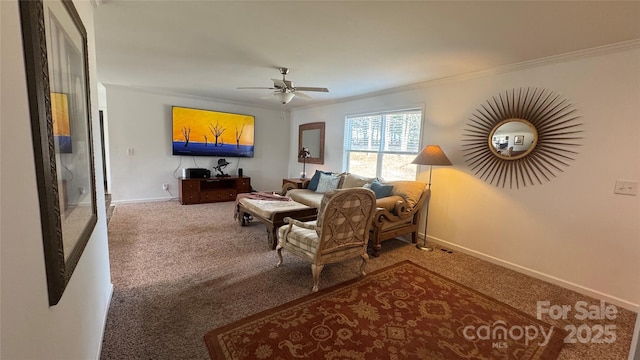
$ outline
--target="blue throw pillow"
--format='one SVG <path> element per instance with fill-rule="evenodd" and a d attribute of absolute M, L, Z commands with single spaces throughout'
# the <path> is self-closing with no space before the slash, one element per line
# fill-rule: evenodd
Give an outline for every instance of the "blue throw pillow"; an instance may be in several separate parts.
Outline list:
<path fill-rule="evenodd" d="M 308 185 L 307 184 L 307 189 L 314 191 L 318 190 L 317 189 L 320 178 L 320 175 L 324 173 L 324 174 L 331 175 L 331 172 L 325 172 L 318 170 L 316 170 Z"/>
<path fill-rule="evenodd" d="M 374 193 L 376 197 L 376 199 L 378 199 L 386 197 L 391 196 L 392 191 L 393 189 L 393 185 L 386 185 L 382 184 L 376 180 L 375 180 L 371 183 L 370 188 Z"/>

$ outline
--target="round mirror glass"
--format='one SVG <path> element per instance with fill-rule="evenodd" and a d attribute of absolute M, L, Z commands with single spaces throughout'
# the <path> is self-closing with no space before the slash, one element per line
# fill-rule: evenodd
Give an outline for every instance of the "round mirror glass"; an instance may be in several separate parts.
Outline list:
<path fill-rule="evenodd" d="M 507 160 L 513 160 L 521 158 L 530 153 L 536 146 L 538 135 L 536 128 L 529 121 L 522 119 L 508 119 L 498 123 L 491 132 L 488 139 L 490 149 L 497 157 Z"/>

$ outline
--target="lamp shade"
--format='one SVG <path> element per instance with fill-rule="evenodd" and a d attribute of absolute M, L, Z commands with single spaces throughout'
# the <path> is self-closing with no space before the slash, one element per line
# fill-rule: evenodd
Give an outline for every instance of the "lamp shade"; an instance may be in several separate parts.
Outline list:
<path fill-rule="evenodd" d="M 434 165 L 447 166 L 452 165 L 451 161 L 447 157 L 442 150 L 439 145 L 426 145 L 422 150 L 416 157 L 412 162 L 412 164 L 423 165 Z"/>

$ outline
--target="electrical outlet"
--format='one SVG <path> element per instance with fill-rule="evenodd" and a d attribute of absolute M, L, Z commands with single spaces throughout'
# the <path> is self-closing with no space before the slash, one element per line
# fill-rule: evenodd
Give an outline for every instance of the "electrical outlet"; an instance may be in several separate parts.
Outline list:
<path fill-rule="evenodd" d="M 168 190 L 169 188 L 169 184 L 163 184 L 162 187 L 163 190 Z"/>
<path fill-rule="evenodd" d="M 632 180 L 626 180 L 621 179 L 617 180 L 615 185 L 614 194 L 629 195 L 636 196 L 637 194 L 638 181 Z"/>

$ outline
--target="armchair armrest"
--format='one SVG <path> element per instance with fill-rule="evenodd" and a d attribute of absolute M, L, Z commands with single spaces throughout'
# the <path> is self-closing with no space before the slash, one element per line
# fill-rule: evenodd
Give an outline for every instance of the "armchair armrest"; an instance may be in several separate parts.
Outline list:
<path fill-rule="evenodd" d="M 305 179 L 298 185 L 297 183 L 289 182 L 284 182 L 282 186 L 281 193 L 282 195 L 286 195 L 286 194 L 289 190 L 301 188 L 301 189 L 305 189 L 307 188 L 310 181 L 310 179 Z"/>
<path fill-rule="evenodd" d="M 285 217 L 283 220 L 284 222 L 289 224 L 289 229 L 294 225 L 300 227 L 311 230 L 316 230 L 316 226 L 314 225 L 308 224 L 295 219 L 289 217 Z"/>
<path fill-rule="evenodd" d="M 429 201 L 430 195 L 430 190 L 426 189 L 422 194 L 416 205 L 412 207 L 405 201 L 399 201 L 394 205 L 393 213 L 383 208 L 377 208 L 376 212 L 375 212 L 372 224 L 376 227 L 381 227 L 385 223 L 403 221 L 415 216 L 419 213 L 425 203 Z"/>
<path fill-rule="evenodd" d="M 288 226 L 285 230 L 283 238 L 285 242 L 288 237 L 289 233 L 294 225 L 307 229 L 312 230 L 316 230 L 316 226 L 314 225 L 307 224 L 298 220 L 289 217 L 285 217 L 283 220 L 284 222 L 289 224 Z M 280 241 L 284 241 L 281 238 L 279 241 L 279 246 L 281 245 Z"/>
<path fill-rule="evenodd" d="M 418 209 L 417 208 L 409 209 L 406 203 L 399 201 L 396 205 L 393 213 L 383 208 L 377 208 L 373 220 L 373 226 L 381 226 L 385 222 L 396 222 L 404 220 L 411 217 L 415 214 Z"/>

